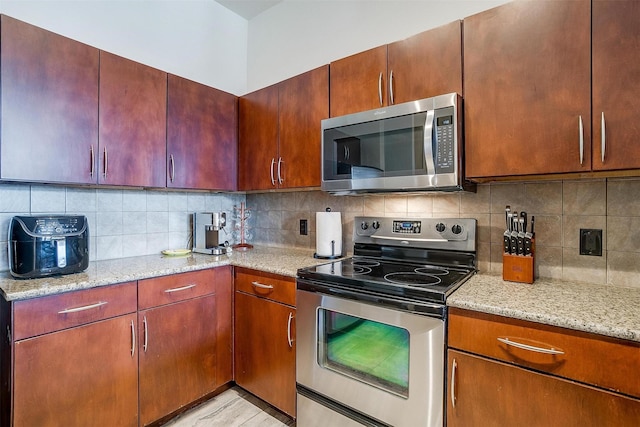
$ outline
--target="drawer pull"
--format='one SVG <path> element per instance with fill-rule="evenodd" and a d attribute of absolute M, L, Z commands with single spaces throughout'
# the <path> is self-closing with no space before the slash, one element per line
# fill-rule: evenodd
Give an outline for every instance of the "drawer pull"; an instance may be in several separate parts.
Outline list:
<path fill-rule="evenodd" d="M 287 331 L 287 338 L 289 347 L 291 348 L 293 347 L 293 343 L 291 331 L 291 324 L 293 319 L 293 315 L 290 311 L 288 318 Z"/>
<path fill-rule="evenodd" d="M 85 306 L 75 308 L 71 308 L 63 310 L 58 312 L 58 314 L 66 314 L 79 312 L 96 308 L 100 307 L 107 304 L 109 302 L 99 302 L 97 303 Z"/>
<path fill-rule="evenodd" d="M 552 348 L 549 349 L 525 344 L 510 340 L 509 338 L 501 338 L 500 336 L 497 340 L 509 346 L 512 346 L 517 348 L 539 353 L 549 354 L 556 355 L 560 355 L 565 354 L 564 351 L 559 350 Z"/>
<path fill-rule="evenodd" d="M 254 287 L 264 289 L 272 289 L 274 288 L 273 285 L 266 285 L 256 281 L 251 282 L 251 283 Z"/>
<path fill-rule="evenodd" d="M 191 284 L 181 287 L 164 290 L 166 291 L 163 292 L 168 293 L 177 292 L 190 289 L 196 287 L 196 284 Z"/>

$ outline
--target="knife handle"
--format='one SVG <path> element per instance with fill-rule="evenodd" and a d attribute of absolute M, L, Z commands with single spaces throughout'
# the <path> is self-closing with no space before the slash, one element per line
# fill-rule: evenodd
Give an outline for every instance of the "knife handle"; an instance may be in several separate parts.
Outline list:
<path fill-rule="evenodd" d="M 531 238 L 527 237 L 525 237 L 524 242 L 524 254 L 525 256 L 529 256 L 532 255 Z"/>
<path fill-rule="evenodd" d="M 520 236 L 520 234 L 517 238 L 517 255 L 524 255 L 525 249 L 524 236 Z"/>
<path fill-rule="evenodd" d="M 504 246 L 504 253 L 511 253 L 511 241 L 509 236 L 505 235 L 503 236 Z"/>
<path fill-rule="evenodd" d="M 513 254 L 517 254 L 517 237 L 512 235 L 510 239 L 510 253 Z"/>

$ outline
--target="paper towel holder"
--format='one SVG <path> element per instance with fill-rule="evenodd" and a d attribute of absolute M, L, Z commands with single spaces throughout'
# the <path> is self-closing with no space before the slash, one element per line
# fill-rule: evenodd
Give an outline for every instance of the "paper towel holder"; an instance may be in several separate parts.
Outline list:
<path fill-rule="evenodd" d="M 313 254 L 314 258 L 319 259 L 336 259 L 340 258 L 344 256 L 344 254 L 335 254 L 335 240 L 331 240 L 331 251 L 332 255 L 326 256 L 319 255 L 316 253 Z M 331 209 L 332 208 L 328 207 L 324 210 L 327 212 L 331 212 Z"/>

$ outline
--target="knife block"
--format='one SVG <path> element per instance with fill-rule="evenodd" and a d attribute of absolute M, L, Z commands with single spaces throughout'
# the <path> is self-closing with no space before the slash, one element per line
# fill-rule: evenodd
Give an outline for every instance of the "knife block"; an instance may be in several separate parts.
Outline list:
<path fill-rule="evenodd" d="M 504 253 L 503 256 L 503 280 L 508 281 L 532 284 L 534 281 L 534 264 L 535 252 L 532 251 L 532 256 L 515 255 Z M 532 241 L 532 248 L 534 248 L 534 241 Z"/>

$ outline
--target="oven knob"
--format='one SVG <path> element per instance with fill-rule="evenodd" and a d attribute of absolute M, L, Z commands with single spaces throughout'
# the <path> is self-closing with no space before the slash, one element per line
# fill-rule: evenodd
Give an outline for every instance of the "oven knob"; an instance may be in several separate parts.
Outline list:
<path fill-rule="evenodd" d="M 441 233 L 445 231 L 446 230 L 446 226 L 442 223 L 438 223 L 437 225 L 436 223 L 436 230 Z"/>
<path fill-rule="evenodd" d="M 367 230 L 369 228 L 369 224 L 366 222 L 362 222 L 360 226 L 362 230 Z"/>
<path fill-rule="evenodd" d="M 457 224 L 452 226 L 452 232 L 457 235 L 458 233 L 459 235 L 462 231 L 462 227 L 459 225 Z"/>
<path fill-rule="evenodd" d="M 372 223 L 372 227 L 377 230 L 378 229 L 380 228 L 380 223 L 377 221 L 373 221 Z"/>

